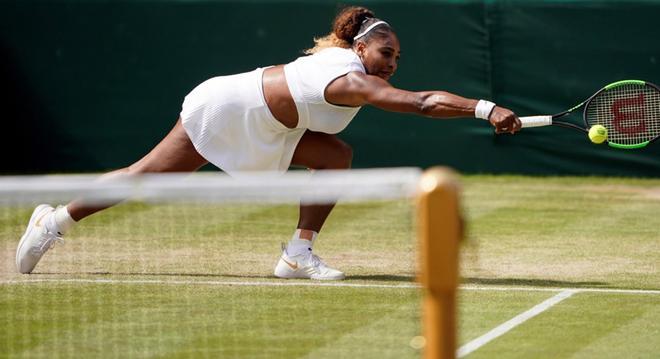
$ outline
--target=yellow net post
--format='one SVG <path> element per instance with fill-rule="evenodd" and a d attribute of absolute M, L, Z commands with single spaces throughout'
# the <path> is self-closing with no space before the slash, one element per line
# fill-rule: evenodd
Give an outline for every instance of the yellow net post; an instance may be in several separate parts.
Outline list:
<path fill-rule="evenodd" d="M 419 280 L 424 290 L 423 309 L 423 330 L 426 341 L 424 358 L 454 358 L 456 354 L 456 292 L 458 284 L 458 255 L 459 241 L 462 235 L 462 227 L 458 200 L 459 188 L 458 181 L 455 174 L 447 168 L 435 167 L 428 170 L 422 175 L 419 186 L 419 200 L 417 208 L 417 215 L 420 246 L 420 269 Z"/>

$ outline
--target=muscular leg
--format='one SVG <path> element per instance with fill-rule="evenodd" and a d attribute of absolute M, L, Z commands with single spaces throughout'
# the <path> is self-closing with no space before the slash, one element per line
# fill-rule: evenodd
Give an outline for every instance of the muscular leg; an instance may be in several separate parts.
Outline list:
<path fill-rule="evenodd" d="M 312 253 L 312 247 L 317 235 L 335 204 L 305 205 L 301 203 L 299 220 L 297 229 L 283 251 L 274 271 L 275 276 L 281 278 L 304 278 L 328 280 L 340 280 L 346 278 L 344 273 L 328 266 L 317 256 Z M 321 133 L 306 131 L 295 150 L 291 164 L 304 166 L 310 169 L 345 169 L 350 168 L 352 159 L 352 150 L 348 145 L 333 135 Z"/>
<path fill-rule="evenodd" d="M 120 177 L 146 173 L 179 172 L 190 172 L 195 171 L 208 162 L 197 152 L 183 127 L 180 118 L 171 131 L 154 149 L 141 159 L 135 163 L 129 166 L 106 174 L 101 176 L 100 180 L 106 180 Z M 84 199 L 79 199 L 73 201 L 67 205 L 67 209 L 72 218 L 77 221 L 99 211 L 112 206 L 113 204 L 102 206 L 85 204 Z"/>
<path fill-rule="evenodd" d="M 351 167 L 352 155 L 352 150 L 349 145 L 337 138 L 336 136 L 318 132 L 306 131 L 299 143 L 293 155 L 292 164 L 297 165 L 304 166 L 310 169 L 347 169 Z M 335 204 L 323 205 L 300 205 L 300 215 L 298 225 L 299 229 L 309 230 L 319 232 L 325 221 Z M 301 237 L 309 239 L 312 238 L 306 236 L 301 233 Z"/>

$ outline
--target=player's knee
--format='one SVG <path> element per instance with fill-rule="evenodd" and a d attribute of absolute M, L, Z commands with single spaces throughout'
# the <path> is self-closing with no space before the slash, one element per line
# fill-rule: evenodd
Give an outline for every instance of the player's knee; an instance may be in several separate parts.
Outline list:
<path fill-rule="evenodd" d="M 331 163 L 328 164 L 328 168 L 335 169 L 347 169 L 351 167 L 353 156 L 353 151 L 352 147 L 345 143 L 340 141 L 335 148 L 334 155 L 330 160 Z"/>

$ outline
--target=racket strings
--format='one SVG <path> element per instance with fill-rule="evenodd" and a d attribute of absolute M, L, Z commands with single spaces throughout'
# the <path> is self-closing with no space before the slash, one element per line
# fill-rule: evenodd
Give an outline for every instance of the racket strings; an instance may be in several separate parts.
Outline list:
<path fill-rule="evenodd" d="M 608 142 L 625 145 L 635 145 L 652 140 L 660 135 L 660 91 L 650 86 L 634 84 L 626 84 L 607 90 L 603 91 L 594 97 L 587 106 L 586 113 L 586 119 L 589 126 L 602 125 L 608 129 Z"/>

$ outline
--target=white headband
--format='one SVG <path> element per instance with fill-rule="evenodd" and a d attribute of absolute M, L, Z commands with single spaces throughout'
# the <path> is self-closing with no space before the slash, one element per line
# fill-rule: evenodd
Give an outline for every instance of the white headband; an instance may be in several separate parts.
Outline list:
<path fill-rule="evenodd" d="M 353 39 L 354 41 L 362 37 L 375 27 L 382 24 L 389 25 L 387 22 L 383 21 L 378 21 L 369 26 L 362 32 L 356 35 Z"/>

